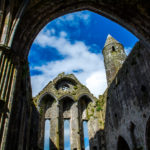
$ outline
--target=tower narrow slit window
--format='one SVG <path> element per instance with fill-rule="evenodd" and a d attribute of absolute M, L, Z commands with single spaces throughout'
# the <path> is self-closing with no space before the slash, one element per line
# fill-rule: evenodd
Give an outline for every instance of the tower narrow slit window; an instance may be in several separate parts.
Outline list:
<path fill-rule="evenodd" d="M 66 150 L 71 149 L 70 140 L 70 120 L 69 119 L 65 119 L 64 122 L 64 150 Z"/>
<path fill-rule="evenodd" d="M 84 135 L 84 143 L 85 149 L 89 149 L 88 150 L 90 149 L 89 145 L 89 141 L 88 128 L 88 123 L 87 125 L 88 122 L 87 121 L 83 121 L 83 125 Z"/>
<path fill-rule="evenodd" d="M 50 120 L 46 119 L 45 122 L 45 128 L 44 141 L 44 150 L 50 150 Z"/>
<path fill-rule="evenodd" d="M 112 47 L 112 51 L 115 51 L 115 47 L 113 45 Z"/>

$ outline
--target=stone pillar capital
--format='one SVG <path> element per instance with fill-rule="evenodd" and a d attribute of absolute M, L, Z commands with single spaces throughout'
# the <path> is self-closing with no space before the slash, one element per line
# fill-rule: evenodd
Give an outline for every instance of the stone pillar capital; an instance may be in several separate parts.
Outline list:
<path fill-rule="evenodd" d="M 8 59 L 11 59 L 12 63 L 17 66 L 19 65 L 23 65 L 28 64 L 28 59 L 23 57 L 22 55 L 22 57 L 19 55 L 12 49 L 11 48 L 4 45 L 1 45 L 0 43 L 0 52 L 5 55 Z"/>

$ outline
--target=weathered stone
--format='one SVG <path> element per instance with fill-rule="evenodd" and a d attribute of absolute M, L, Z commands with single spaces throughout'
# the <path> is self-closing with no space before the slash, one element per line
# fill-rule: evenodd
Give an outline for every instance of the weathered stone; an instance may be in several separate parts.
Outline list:
<path fill-rule="evenodd" d="M 97 111 L 97 107 L 103 107 L 100 103 L 98 104 L 99 100 L 92 95 L 87 88 L 80 83 L 75 77 L 73 74 L 70 74 L 66 75 L 63 73 L 58 75 L 54 80 L 49 82 L 45 87 L 34 99 L 35 104 L 41 115 L 41 119 L 39 121 L 41 128 L 39 139 L 40 139 L 39 144 L 40 148 L 43 149 L 44 145 L 43 146 L 45 119 L 50 119 L 51 124 L 50 127 L 51 127 L 50 132 L 50 148 L 53 149 L 64 149 L 64 122 L 65 118 L 70 120 L 70 136 L 71 150 L 78 149 L 76 150 L 81 150 L 85 148 L 84 145 L 83 122 L 85 120 L 87 120 L 88 124 L 88 128 L 90 144 L 91 150 L 93 146 L 99 149 L 98 138 L 98 134 L 96 137 L 95 135 L 97 131 L 104 129 L 103 125 L 99 125 L 99 122 L 103 122 L 103 118 L 98 116 L 102 116 L 102 111 L 98 110 Z M 56 106 L 59 104 L 59 107 Z M 100 133 L 99 136 L 100 138 Z"/>
<path fill-rule="evenodd" d="M 100 135 L 101 139 L 102 150 L 105 148 L 105 138 L 107 150 L 140 149 L 150 149 L 150 123 L 149 118 L 150 114 L 149 110 L 150 72 L 149 70 L 150 66 L 149 47 L 150 49 L 150 2 L 147 0 L 126 0 L 122 1 L 114 0 L 54 0 L 12 0 L 8 1 L 4 0 L 0 0 L 0 99 L 5 101 L 6 108 L 0 116 L 0 150 L 41 150 L 43 147 L 41 142 L 41 149 L 39 146 L 39 132 L 42 127 L 38 124 L 41 117 L 39 111 L 35 105 L 33 105 L 38 103 L 32 101 L 31 89 L 28 64 L 27 59 L 30 47 L 34 39 L 41 29 L 50 21 L 58 17 L 71 12 L 87 9 L 103 15 L 116 22 L 117 22 L 129 30 L 140 39 L 142 44 L 137 44 L 128 57 L 115 78 L 110 85 L 104 95 L 100 97 L 100 101 L 103 105 L 100 107 L 97 101 L 97 105 L 91 106 L 88 110 L 88 114 L 83 116 L 90 119 L 89 126 L 92 126 L 92 123 L 96 124 L 92 130 L 93 132 L 97 130 L 98 123 L 100 127 L 105 126 L 105 135 L 103 131 L 97 132 L 95 136 L 91 133 L 89 134 L 94 137 L 92 144 L 100 140 L 94 140 L 97 135 Z M 76 94 L 71 98 L 78 102 L 77 96 L 81 94 Z M 99 121 L 93 117 L 93 114 L 103 119 Z M 97 149 L 94 145 L 91 149 Z M 61 99 L 58 95 L 63 92 L 55 94 Z M 95 108 L 93 112 L 92 106 L 93 107 Z M 106 108 L 106 116 L 105 113 L 105 106 Z M 104 122 L 104 118 L 107 120 Z"/>
<path fill-rule="evenodd" d="M 104 58 L 104 62 L 105 66 L 106 74 L 108 86 L 110 85 L 117 73 L 119 69 L 120 69 L 126 58 L 126 55 L 122 44 L 121 44 L 110 35 L 108 35 L 108 36 L 105 43 L 103 51 Z"/>

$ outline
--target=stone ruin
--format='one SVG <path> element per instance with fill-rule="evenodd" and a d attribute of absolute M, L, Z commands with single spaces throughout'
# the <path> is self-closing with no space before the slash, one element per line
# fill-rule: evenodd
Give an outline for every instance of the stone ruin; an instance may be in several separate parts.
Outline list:
<path fill-rule="evenodd" d="M 39 137 L 39 144 L 42 150 L 44 146 L 44 132 L 45 120 L 50 120 L 50 150 L 59 149 L 64 149 L 64 120 L 70 120 L 70 131 L 71 135 L 70 136 L 71 150 L 85 149 L 84 143 L 83 126 L 83 121 L 88 121 L 88 130 L 90 142 L 90 149 L 101 149 L 103 146 L 98 144 L 99 142 L 104 143 L 104 136 L 102 140 L 100 136 L 104 134 L 104 114 L 102 111 L 104 102 L 100 101 L 91 94 L 87 88 L 78 81 L 76 77 L 72 74 L 65 75 L 64 73 L 61 73 L 52 81 L 48 83 L 46 87 L 34 98 L 34 101 L 40 114 L 40 118 L 39 122 L 40 126 Z M 100 134 L 95 134 L 98 133 Z"/>
<path fill-rule="evenodd" d="M 64 120 L 66 119 L 70 120 L 70 131 L 71 135 L 70 136 L 71 150 L 84 150 L 85 148 L 84 142 L 83 125 L 83 121 L 88 121 L 88 130 L 90 146 L 90 150 L 105 150 L 105 138 L 104 131 L 106 107 L 107 88 L 104 94 L 99 96 L 99 99 L 93 96 L 90 92 L 85 86 L 81 84 L 73 74 L 69 74 L 65 75 L 65 73 L 60 73 L 54 80 L 49 82 L 45 87 L 33 100 L 38 111 L 40 115 L 39 122 L 39 133 L 38 140 L 39 138 L 38 144 L 41 149 L 45 148 L 44 147 L 44 136 L 45 120 L 50 120 L 50 150 L 58 150 L 56 149 L 64 150 Z M 108 83 L 108 87 L 115 77 L 117 73 L 126 59 L 126 55 L 122 44 L 121 44 L 110 35 L 108 35 L 103 51 L 105 68 L 106 68 L 106 74 Z"/>
<path fill-rule="evenodd" d="M 99 97 L 98 111 L 94 109 L 94 115 L 100 115 L 102 116 L 94 120 L 100 120 L 98 128 L 93 119 L 92 124 L 95 128 L 91 131 L 92 139 L 90 142 L 91 149 L 122 150 L 150 150 L 150 68 L 150 1 L 146 0 L 126 0 L 122 1 L 114 0 L 113 1 L 109 0 L 0 0 L 0 150 L 43 150 L 43 134 L 42 121 L 38 121 L 41 119 L 42 109 L 47 101 L 47 96 L 38 104 L 32 97 L 32 92 L 30 78 L 28 58 L 29 51 L 34 39 L 39 32 L 47 23 L 60 16 L 73 12 L 81 10 L 89 10 L 106 17 L 118 23 L 130 31 L 141 40 L 137 43 L 136 43 L 128 57 L 126 58 L 122 45 L 117 42 L 106 45 L 103 50 L 106 72 L 108 87 L 104 94 Z M 63 104 L 53 103 L 60 107 L 59 111 L 65 111 L 59 116 L 61 116 L 57 121 L 60 119 L 59 129 L 63 131 L 63 127 L 61 124 L 63 117 L 68 117 Z M 63 148 L 62 140 L 54 140 L 58 149 Z M 89 105 L 95 103 L 92 97 L 89 97 L 90 94 L 83 97 L 89 101 Z M 75 104 L 75 99 L 68 97 L 66 101 L 71 99 L 70 110 Z M 58 102 L 54 95 L 49 94 L 48 99 Z M 72 148 L 80 149 L 84 147 L 82 144 L 77 148 L 73 143 Z M 63 137 L 63 132 L 59 132 L 58 136 Z M 78 136 L 82 138 L 82 128 Z M 48 110 L 52 111 L 53 104 Z M 110 41 L 117 41 L 109 37 Z M 80 122 L 82 118 L 78 118 L 77 121 Z M 117 61 L 112 57 L 113 56 L 119 60 Z M 52 103 L 47 103 L 49 107 Z M 81 117 L 81 112 L 77 114 Z M 81 100 L 80 97 L 76 103 Z M 101 130 L 95 133 L 94 132 L 100 129 Z M 110 63 L 107 58 L 111 59 Z M 88 130 L 92 130 L 90 126 Z M 82 143 L 81 140 L 77 143 Z M 86 110 L 88 112 L 88 106 Z"/>

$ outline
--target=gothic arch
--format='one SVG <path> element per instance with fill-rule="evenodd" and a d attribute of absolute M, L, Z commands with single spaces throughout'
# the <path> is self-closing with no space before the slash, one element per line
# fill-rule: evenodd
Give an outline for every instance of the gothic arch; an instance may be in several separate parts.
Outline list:
<path fill-rule="evenodd" d="M 55 87 L 58 91 L 59 88 L 59 85 L 63 82 L 69 83 L 73 85 L 76 85 L 77 83 L 74 79 L 67 77 L 63 77 L 65 78 L 62 78 L 56 81 L 58 82 L 55 83 Z"/>
<path fill-rule="evenodd" d="M 84 120 L 88 120 L 87 112 L 88 110 L 88 106 L 90 103 L 91 102 L 92 102 L 91 98 L 87 95 L 84 95 L 80 96 L 80 97 L 78 101 L 79 114 L 81 122 Z"/>
<path fill-rule="evenodd" d="M 64 95 L 57 100 L 60 102 L 67 98 L 68 99 L 72 100 L 73 101 L 74 101 L 73 97 L 71 95 L 65 94 L 67 95 Z"/>
<path fill-rule="evenodd" d="M 13 50 L 20 52 L 20 57 L 23 52 L 24 57 L 27 57 L 31 45 L 34 39 L 42 28 L 49 22 L 54 19 L 65 14 L 81 10 L 89 10 L 95 12 L 104 16 L 120 24 L 124 27 L 129 30 L 147 45 L 148 48 L 150 45 L 150 35 L 148 34 L 150 29 L 149 28 L 149 19 L 148 17 L 150 14 L 148 10 L 148 5 L 149 7 L 148 1 L 147 3 L 143 3 L 138 1 L 138 8 L 137 5 L 137 1 L 130 3 L 127 1 L 120 2 L 119 5 L 117 0 L 112 2 L 108 0 L 104 1 L 106 2 L 101 1 L 97 1 L 93 2 L 93 0 L 91 0 L 83 1 L 85 0 L 73 1 L 68 0 L 64 1 L 49 1 L 47 0 L 43 1 L 37 2 L 37 4 L 29 7 L 29 8 L 25 13 L 21 19 L 15 34 L 12 45 Z M 146 13 L 141 12 L 142 8 L 144 8 Z"/>
<path fill-rule="evenodd" d="M 121 136 L 118 137 L 117 150 L 130 150 L 130 149 L 127 143 L 123 137 Z"/>
<path fill-rule="evenodd" d="M 41 106 L 44 102 L 44 104 L 48 102 L 48 101 L 51 102 L 55 101 L 56 100 L 55 96 L 52 95 L 54 94 L 48 93 L 47 92 L 45 93 L 41 96 L 39 100 L 39 104 L 37 105 Z"/>
<path fill-rule="evenodd" d="M 91 101 L 92 103 L 93 100 L 89 94 L 83 93 L 85 94 L 81 94 L 78 99 L 79 102 L 82 98 L 83 98 L 90 102 Z"/>
<path fill-rule="evenodd" d="M 72 99 L 70 96 L 65 96 L 63 97 L 59 100 L 59 109 L 61 118 L 63 118 L 67 119 L 71 118 L 71 110 L 72 106 L 74 103 L 73 97 Z"/>
<path fill-rule="evenodd" d="M 146 125 L 146 142 L 147 150 L 150 150 L 150 116 L 149 118 Z"/>

